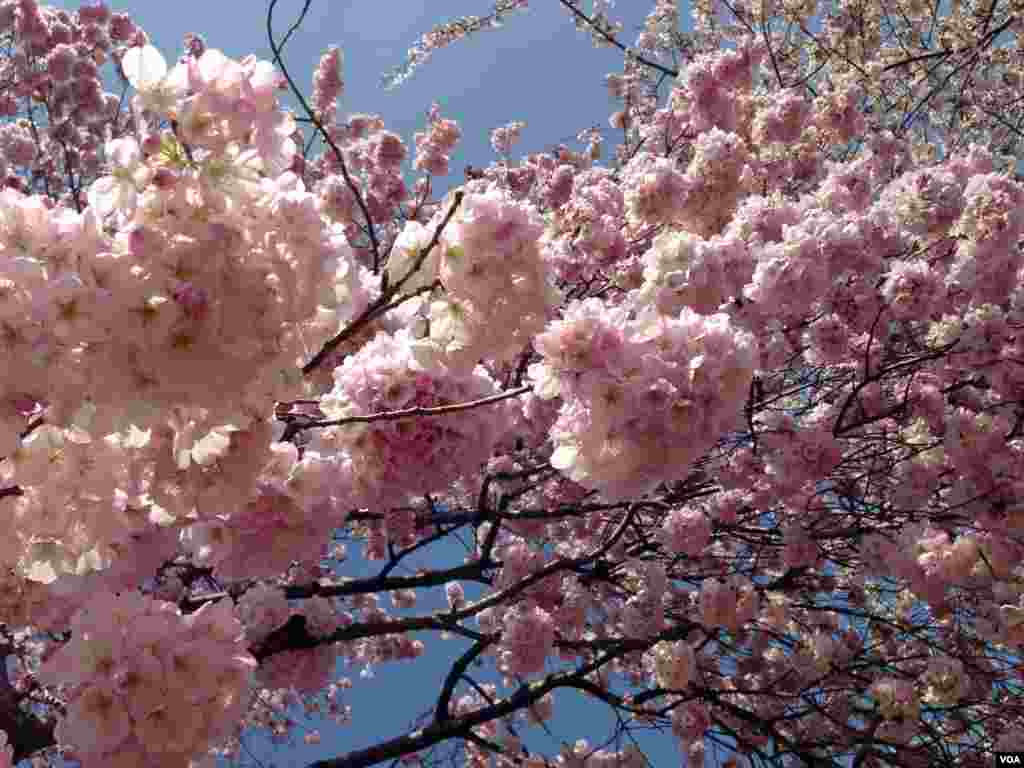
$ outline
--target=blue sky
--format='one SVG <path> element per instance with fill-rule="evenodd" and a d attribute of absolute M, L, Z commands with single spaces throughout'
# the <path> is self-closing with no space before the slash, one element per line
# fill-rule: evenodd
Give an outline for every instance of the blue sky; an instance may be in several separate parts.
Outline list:
<path fill-rule="evenodd" d="M 438 52 L 398 89 L 384 91 L 381 77 L 403 63 L 408 48 L 435 24 L 462 15 L 487 16 L 493 8 L 492 0 L 447 0 L 443 3 L 420 0 L 314 0 L 304 24 L 286 48 L 285 59 L 293 77 L 309 92 L 313 67 L 326 47 L 337 44 L 344 52 L 346 89 L 338 115 L 363 112 L 382 116 L 387 127 L 405 138 L 412 157 L 414 131 L 423 129 L 427 112 L 435 100 L 441 104 L 443 117 L 457 120 L 464 136 L 451 157 L 452 181 L 435 180 L 435 199 L 453 183 L 461 183 L 464 165 L 485 166 L 497 157 L 488 143 L 491 130 L 516 119 L 528 123 L 512 157 L 545 151 L 562 142 L 579 149 L 573 138 L 580 130 L 599 124 L 606 136 L 604 161 L 617 141 L 606 120 L 618 108 L 604 85 L 604 75 L 622 70 L 622 53 L 610 48 L 595 49 L 556 0 L 534 0 L 530 10 L 509 15 L 504 28 L 479 33 Z M 379 666 L 368 681 L 340 663 L 337 676 L 349 675 L 355 684 L 347 700 L 353 707 L 353 723 L 342 728 L 301 718 L 303 726 L 319 727 L 323 740 L 318 747 L 274 747 L 259 736 L 246 741 L 252 752 L 244 764 L 292 768 L 369 745 L 407 731 L 414 719 L 432 705 L 449 664 L 466 648 L 465 643 L 427 635 L 427 652 L 420 660 Z M 171 63 L 179 54 L 185 33 L 200 33 L 208 44 L 236 58 L 252 53 L 269 60 L 272 56 L 265 33 L 265 0 L 110 0 L 113 10 L 130 13 Z M 530 748 L 557 755 L 559 743 L 586 737 L 594 747 L 612 733 L 614 721 L 606 707 L 583 701 L 574 691 L 557 691 L 551 737 L 537 726 L 522 734 Z M 631 44 L 653 1 L 626 0 L 613 9 L 613 18 L 624 23 L 623 43 Z M 658 768 L 681 764 L 673 737 L 659 735 L 639 740 Z M 465 551 L 454 541 L 438 546 L 415 564 L 421 567 L 450 566 L 461 562 Z M 289 27 L 302 6 L 302 0 L 279 0 L 275 21 L 280 34 Z M 347 576 L 369 576 L 380 566 L 353 556 L 340 570 Z M 443 590 L 421 593 L 417 612 L 444 607 Z M 49 3 L 74 11 L 81 3 L 63 1 Z"/>

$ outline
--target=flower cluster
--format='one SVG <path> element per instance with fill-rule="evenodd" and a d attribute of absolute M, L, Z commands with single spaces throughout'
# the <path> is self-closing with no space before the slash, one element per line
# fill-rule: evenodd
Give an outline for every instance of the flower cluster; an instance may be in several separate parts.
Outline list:
<path fill-rule="evenodd" d="M 645 153 L 632 163 L 629 169 L 633 182 L 626 194 L 626 202 L 631 220 L 636 223 L 671 224 L 682 215 L 687 203 L 690 185 L 686 176 L 675 168 L 672 161 Z"/>
<path fill-rule="evenodd" d="M 267 584 L 260 584 L 249 588 L 236 604 L 235 608 L 238 618 L 244 626 L 247 640 L 251 645 L 257 645 L 275 630 L 284 625 L 291 615 L 291 610 L 282 591 Z"/>
<path fill-rule="evenodd" d="M 732 297 L 742 295 L 743 289 L 753 275 L 754 265 L 749 249 L 741 239 L 715 237 L 709 241 L 683 230 L 670 230 L 663 231 L 654 240 L 652 246 L 644 255 L 644 285 L 641 290 L 641 302 L 653 304 L 661 312 L 668 315 L 677 314 L 684 306 L 704 315 L 714 314 L 721 305 Z"/>
<path fill-rule="evenodd" d="M 339 48 L 331 46 L 321 57 L 313 76 L 313 85 L 312 100 L 317 112 L 325 122 L 332 123 L 337 109 L 336 101 L 342 96 L 344 88 L 344 82 L 342 70 L 343 64 L 343 55 Z"/>
<path fill-rule="evenodd" d="M 542 671 L 555 639 L 555 626 L 551 616 L 541 608 L 535 606 L 518 608 L 506 613 L 501 641 L 502 649 L 499 666 L 506 674 L 526 676 Z"/>
<path fill-rule="evenodd" d="M 195 613 L 184 617 L 175 606 L 145 597 L 136 592 L 96 594 L 72 620 L 73 638 L 42 665 L 37 678 L 45 684 L 67 686 L 68 712 L 57 724 L 57 737 L 62 743 L 74 746 L 77 759 L 88 768 L 115 764 L 182 764 L 219 742 L 248 707 L 248 692 L 256 661 L 245 651 L 243 627 L 234 616 L 229 601 L 209 603 Z"/>
<path fill-rule="evenodd" d="M 538 245 L 544 225 L 532 204 L 515 200 L 509 193 L 492 184 L 478 191 L 467 191 L 457 213 L 445 231 L 438 273 L 446 294 L 430 303 L 428 314 L 430 341 L 439 347 L 454 366 L 471 367 L 484 355 L 502 361 L 522 351 L 530 339 L 544 326 L 551 307 L 559 301 L 559 294 L 549 280 Z"/>
<path fill-rule="evenodd" d="M 701 316 L 685 307 L 676 318 L 649 312 L 632 320 L 626 307 L 610 308 L 596 298 L 570 304 L 563 316 L 538 337 L 536 345 L 544 360 L 528 369 L 538 395 L 545 397 L 561 396 L 564 402 L 550 435 L 555 448 L 551 463 L 583 486 L 600 489 L 606 496 L 621 498 L 645 493 L 666 480 L 683 476 L 696 458 L 739 417 L 739 407 L 748 390 L 756 360 L 751 338 L 731 328 L 726 315 Z"/>
<path fill-rule="evenodd" d="M 696 670 L 696 657 L 693 647 L 685 641 L 678 641 L 674 643 L 668 643 L 663 641 L 655 645 L 651 652 L 654 658 L 655 666 L 655 677 L 659 685 L 667 689 L 678 691 L 684 690 L 688 685 Z"/>
<path fill-rule="evenodd" d="M 280 374 L 296 365 L 310 341 L 325 338 L 336 329 L 320 317 L 318 302 L 335 303 L 324 293 L 352 293 L 352 252 L 342 236 L 320 217 L 317 200 L 288 169 L 294 149 L 292 120 L 276 106 L 276 77 L 268 63 L 250 58 L 238 63 L 211 48 L 169 70 L 157 50 L 145 45 L 127 50 L 120 63 L 138 92 L 139 107 L 177 121 L 178 134 L 156 133 L 142 126 L 139 137 L 113 138 L 106 146 L 112 172 L 92 184 L 86 214 L 48 208 L 12 189 L 0 193 L 0 242 L 8 255 L 0 266 L 10 352 L 29 363 L 20 374 L 0 373 L 0 399 L 6 404 L 0 430 L 11 478 L 27 492 L 18 500 L 22 515 L 6 561 L 47 580 L 62 572 L 80 573 L 110 562 L 110 546 L 165 514 L 192 515 L 202 481 L 211 479 L 180 446 L 193 440 L 194 419 L 171 420 L 177 408 L 199 413 L 210 434 L 201 467 L 221 460 L 231 432 L 245 429 L 266 400 L 305 392 L 298 374 Z M 150 486 L 129 468 L 147 445 L 155 451 L 170 418 L 174 465 L 174 494 L 159 482 Z M 265 443 L 237 468 L 227 513 L 247 502 Z M 45 401 L 48 425 L 20 440 L 23 409 Z M 157 428 L 157 434 L 107 436 L 131 428 Z M 22 514 L 43 508 L 62 509 L 59 515 Z M 168 506 L 159 513 L 150 503 L 158 498 Z M 305 339 L 295 332 L 305 324 Z"/>
<path fill-rule="evenodd" d="M 354 494 L 368 504 L 389 506 L 402 504 L 410 494 L 423 494 L 442 490 L 459 476 L 474 471 L 487 460 L 505 426 L 503 407 L 472 409 L 453 417 L 409 418 L 345 424 L 320 431 L 309 447 L 332 453 L 341 450 L 351 457 Z M 322 400 L 320 407 L 328 419 L 343 419 L 406 409 L 435 408 L 479 399 L 497 393 L 497 385 L 481 366 L 469 371 L 452 370 L 433 345 L 418 343 L 406 329 L 393 334 L 380 333 L 356 354 L 348 357 L 334 372 L 335 386 Z"/>
<path fill-rule="evenodd" d="M 501 155 L 508 155 L 512 146 L 520 137 L 520 133 L 526 126 L 525 122 L 518 121 L 514 121 L 506 125 L 495 129 L 491 132 L 491 144 L 495 152 Z"/>
<path fill-rule="evenodd" d="M 708 627 L 721 627 L 734 632 L 741 626 L 759 614 L 760 602 L 757 590 L 751 583 L 744 584 L 741 578 L 735 577 L 725 581 L 714 579 L 705 579 L 701 585 L 699 596 L 699 607 L 701 622 Z"/>
<path fill-rule="evenodd" d="M 429 124 L 428 130 L 424 132 L 417 132 L 414 137 L 417 151 L 417 155 L 414 165 L 415 169 L 436 175 L 446 175 L 448 171 L 450 153 L 461 138 L 461 132 L 455 122 L 440 116 L 440 105 L 434 103 L 428 116 Z"/>
<path fill-rule="evenodd" d="M 919 713 L 920 701 L 911 681 L 894 678 L 886 678 L 875 683 L 870 687 L 870 692 L 877 702 L 879 712 L 884 719 L 898 719 L 903 718 L 916 719 Z"/>
<path fill-rule="evenodd" d="M 699 556 L 711 538 L 712 529 L 711 522 L 701 509 L 693 507 L 685 507 L 672 510 L 666 517 L 661 530 L 665 544 L 669 550 L 675 553 L 681 553 L 693 557 Z"/>
<path fill-rule="evenodd" d="M 547 185 L 543 199 L 553 212 L 546 216 L 548 226 L 541 240 L 545 261 L 560 280 L 573 281 L 593 279 L 602 269 L 611 267 L 625 257 L 628 249 L 621 225 L 626 209 L 626 195 L 607 168 L 595 168 L 573 175 L 573 166 L 566 164 L 557 164 L 552 160 L 546 173 Z M 543 157 L 539 162 L 542 166 L 546 163 Z"/>

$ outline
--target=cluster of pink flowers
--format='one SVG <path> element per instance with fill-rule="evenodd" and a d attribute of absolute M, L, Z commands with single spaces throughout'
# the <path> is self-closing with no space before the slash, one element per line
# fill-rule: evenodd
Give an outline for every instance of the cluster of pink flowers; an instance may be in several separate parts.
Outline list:
<path fill-rule="evenodd" d="M 647 222 L 658 224 L 668 224 L 681 217 L 686 206 L 690 188 L 687 177 L 675 168 L 672 160 L 645 153 L 632 163 L 629 171 L 634 180 L 626 195 L 626 201 L 632 221 L 636 223 Z"/>
<path fill-rule="evenodd" d="M 495 185 L 479 181 L 468 184 L 460 209 L 443 234 L 437 276 L 445 288 L 445 295 L 431 302 L 424 312 L 429 321 L 429 339 L 455 367 L 471 367 L 484 356 L 501 361 L 521 351 L 528 340 L 542 329 L 552 308 L 557 305 L 561 295 L 549 280 L 538 244 L 544 226 L 534 206 L 527 201 L 517 201 Z"/>
<path fill-rule="evenodd" d="M 626 208 L 626 198 L 622 188 L 615 182 L 612 172 L 603 168 L 595 168 L 576 173 L 573 166 L 544 156 L 538 162 L 540 173 L 546 182 L 542 203 L 553 211 L 548 217 L 549 226 L 541 241 L 546 262 L 560 280 L 573 281 L 593 279 L 604 268 L 609 268 L 627 256 L 628 247 L 621 225 Z"/>
<path fill-rule="evenodd" d="M 420 494 L 442 490 L 461 475 L 474 471 L 487 459 L 504 426 L 505 409 L 500 407 L 473 409 L 454 418 L 441 416 L 432 418 L 388 420 L 340 425 L 322 430 L 313 439 L 310 448 L 331 453 L 343 451 L 351 457 L 353 494 L 365 504 L 388 507 L 402 504 L 413 489 Z M 335 387 L 321 400 L 320 408 L 329 419 L 337 419 L 412 408 L 432 408 L 479 399 L 497 393 L 497 385 L 481 366 L 467 371 L 447 367 L 445 357 L 431 344 L 419 344 L 406 329 L 393 334 L 380 333 L 334 371 Z"/>
<path fill-rule="evenodd" d="M 661 687 L 675 691 L 682 691 L 687 687 L 696 670 L 696 657 L 693 647 L 685 641 L 677 641 L 673 643 L 660 642 L 653 647 L 651 653 L 654 659 L 655 673 L 655 678 Z"/>
<path fill-rule="evenodd" d="M 679 85 L 673 95 L 676 107 L 684 108 L 696 131 L 703 132 L 715 127 L 725 131 L 734 131 L 738 121 L 736 93 L 750 90 L 753 67 L 760 62 L 766 52 L 762 46 L 755 44 L 736 51 L 720 51 L 698 57 L 679 73 Z"/>
<path fill-rule="evenodd" d="M 325 123 L 334 122 L 337 109 L 337 100 L 343 95 L 344 83 L 342 70 L 343 62 L 343 54 L 337 46 L 330 46 L 321 57 L 313 76 L 313 89 L 311 98 L 317 112 Z"/>
<path fill-rule="evenodd" d="M 111 120 L 118 114 L 119 100 L 115 94 L 104 91 L 100 67 L 111 58 L 116 62 L 126 46 L 146 43 L 146 36 L 125 13 L 112 13 L 106 5 L 88 6 L 76 14 L 39 5 L 35 0 L 5 3 L 0 13 L 0 30 L 17 41 L 16 49 L 6 61 L 5 80 L 8 84 L 0 103 L 0 113 L 11 116 L 17 112 L 19 99 L 30 98 L 45 105 L 49 121 L 48 128 L 34 137 L 31 154 L 23 148 L 5 152 L 4 184 L 20 191 L 39 191 L 63 187 L 64 174 L 77 175 L 84 180 L 94 177 L 100 166 L 102 145 Z M 68 195 L 63 199 L 72 205 L 81 204 L 81 200 Z M 29 179 L 34 178 L 39 190 L 29 190 Z"/>
<path fill-rule="evenodd" d="M 764 418 L 763 444 L 766 450 L 763 455 L 766 478 L 782 499 L 797 495 L 808 481 L 828 476 L 840 461 L 843 455 L 842 446 L 833 435 L 829 409 L 822 409 L 802 416 L 799 425 L 794 417 L 783 413 L 770 414 Z"/>
<path fill-rule="evenodd" d="M 705 579 L 701 585 L 699 596 L 699 607 L 702 624 L 709 627 L 723 627 L 734 632 L 741 626 L 758 615 L 760 603 L 759 593 L 754 585 L 737 576 L 724 581 L 716 579 Z"/>
<path fill-rule="evenodd" d="M 258 584 L 249 588 L 235 606 L 236 614 L 245 628 L 247 641 L 254 645 L 258 644 L 274 631 L 285 624 L 291 615 L 291 609 L 282 591 L 267 584 Z"/>
<path fill-rule="evenodd" d="M 686 231 L 666 230 L 655 238 L 651 247 L 644 255 L 644 282 L 640 300 L 654 304 L 662 314 L 674 314 L 687 307 L 702 314 L 713 314 L 730 298 L 742 295 L 744 286 L 749 282 L 755 268 L 749 248 L 742 239 L 717 237 L 707 240 Z"/>
<path fill-rule="evenodd" d="M 700 764 L 704 757 L 704 735 L 711 724 L 711 719 L 706 705 L 700 701 L 690 701 L 674 708 L 670 714 L 672 731 L 686 751 L 688 760 Z"/>
<path fill-rule="evenodd" d="M 319 596 L 315 596 L 302 603 L 297 613 L 304 618 L 307 632 L 312 636 L 319 639 L 330 637 L 345 624 L 345 618 L 336 608 L 332 599 Z"/>
<path fill-rule="evenodd" d="M 628 307 L 609 307 L 597 298 L 574 303 L 535 342 L 544 360 L 528 369 L 538 395 L 548 397 L 562 396 L 563 404 L 551 433 L 554 450 L 551 463 L 583 486 L 600 489 L 607 497 L 622 498 L 643 494 L 668 479 L 684 476 L 690 464 L 737 419 L 739 403 L 746 395 L 757 359 L 750 336 L 732 329 L 725 315 L 702 316 L 685 307 L 676 317 L 647 313 L 630 320 Z"/>
<path fill-rule="evenodd" d="M 538 607 L 519 606 L 505 613 L 501 642 L 502 648 L 498 667 L 507 675 L 528 676 L 542 671 L 555 639 L 555 625 L 550 614 Z"/>
<path fill-rule="evenodd" d="M 895 678 L 887 678 L 874 683 L 870 690 L 877 703 L 879 712 L 884 719 L 916 718 L 920 705 L 919 700 L 912 681 Z"/>
<path fill-rule="evenodd" d="M 444 175 L 448 173 L 450 153 L 461 138 L 461 132 L 455 122 L 440 116 L 440 105 L 434 103 L 428 116 L 428 129 L 424 132 L 417 132 L 414 137 L 417 153 L 414 168 L 434 175 Z"/>
<path fill-rule="evenodd" d="M 248 426 L 266 399 L 304 393 L 299 375 L 281 379 L 279 369 L 293 366 L 311 339 L 325 339 L 334 328 L 317 318 L 317 301 L 336 278 L 347 292 L 354 271 L 350 246 L 320 216 L 317 200 L 287 168 L 294 150 L 292 118 L 276 107 L 277 79 L 265 61 L 234 62 L 212 48 L 167 70 L 160 53 L 148 46 L 125 51 L 121 65 L 140 93 L 135 97 L 142 113 L 177 119 L 180 132 L 113 139 L 106 146 L 113 173 L 98 180 L 89 191 L 90 208 L 82 216 L 65 209 L 51 211 L 12 189 L 2 192 L 0 238 L 10 256 L 0 268 L 9 297 L 5 314 L 13 354 L 34 362 L 15 377 L 13 370 L 0 379 L 0 398 L 12 405 L 23 400 L 48 403 L 48 424 L 11 451 L 15 479 L 27 492 L 18 502 L 26 511 L 67 498 L 61 520 L 26 515 L 8 550 L 7 563 L 40 573 L 81 572 L 110 557 L 105 547 L 160 516 L 190 515 L 196 494 L 156 494 L 178 508 L 140 515 L 141 494 L 163 488 L 127 481 L 130 463 L 160 446 L 160 433 L 102 437 L 129 427 L 159 427 L 177 407 L 189 406 L 209 429 L 228 422 Z M 230 439 L 210 432 L 199 457 L 182 446 L 200 437 L 193 418 L 174 425 L 172 469 L 166 475 L 180 489 L 204 481 L 202 467 L 220 460 Z M 231 502 L 243 505 L 254 486 L 252 471 L 266 443 L 237 467 Z M 17 411 L 9 410 L 0 424 L 0 444 L 11 446 L 18 430 Z M 91 455 L 84 473 L 71 458 L 82 451 Z M 60 471 L 38 471 L 56 455 L 62 458 Z M 99 226 L 105 218 L 121 229 L 113 238 Z M 294 332 L 307 323 L 305 342 Z M 317 500 L 302 500 L 308 511 Z"/>
<path fill-rule="evenodd" d="M 610 612 L 609 618 L 620 626 L 622 634 L 627 637 L 640 638 L 655 636 L 666 628 L 665 598 L 669 586 L 665 565 L 656 562 L 648 563 L 631 563 L 631 571 L 637 583 L 635 591 L 620 607 L 616 604 Z"/>
<path fill-rule="evenodd" d="M 268 578 L 285 571 L 293 560 L 306 561 L 320 557 L 331 530 L 343 524 L 348 511 L 346 506 L 351 492 L 348 482 L 353 467 L 346 457 L 335 455 L 324 457 L 314 450 L 308 451 L 299 460 L 297 447 L 290 443 L 273 443 L 270 447 L 270 458 L 263 467 L 248 499 L 213 516 L 204 516 L 181 533 L 181 545 L 200 563 L 213 566 L 219 576 L 231 579 L 242 578 L 244 573 L 256 578 Z"/>
<path fill-rule="evenodd" d="M 620 750 L 593 749 L 586 739 L 579 739 L 572 745 L 563 746 L 559 755 L 552 764 L 560 768 L 641 768 L 648 763 L 648 759 L 639 747 L 631 744 Z M 544 764 L 537 760 L 533 761 L 528 760 L 523 763 L 524 768 L 539 768 Z"/>
<path fill-rule="evenodd" d="M 667 548 L 674 553 L 680 553 L 692 557 L 699 556 L 710 541 L 712 532 L 711 522 L 702 510 L 696 507 L 685 507 L 672 510 L 665 518 L 662 528 L 663 539 Z"/>
<path fill-rule="evenodd" d="M 65 687 L 69 709 L 56 728 L 60 742 L 74 747 L 75 757 L 86 767 L 120 764 L 187 765 L 190 758 L 222 740 L 248 707 L 248 696 L 256 660 L 245 651 L 243 627 L 234 616 L 229 601 L 209 603 L 195 613 L 184 617 L 175 605 L 150 599 L 136 592 L 95 594 L 71 621 L 73 637 L 42 665 L 36 676 L 44 684 Z"/>
<path fill-rule="evenodd" d="M 521 131 L 527 126 L 523 121 L 513 121 L 504 126 L 494 129 L 491 134 L 491 144 L 495 152 L 506 157 L 511 150 L 513 144 L 519 140 Z"/>

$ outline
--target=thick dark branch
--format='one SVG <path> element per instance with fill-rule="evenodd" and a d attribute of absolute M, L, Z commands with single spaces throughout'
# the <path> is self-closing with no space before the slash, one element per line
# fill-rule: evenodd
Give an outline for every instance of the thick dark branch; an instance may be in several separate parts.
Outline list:
<path fill-rule="evenodd" d="M 488 580 L 483 577 L 485 565 L 481 560 L 448 569 L 429 571 L 412 576 L 380 576 L 361 579 L 340 579 L 336 581 L 322 580 L 309 584 L 284 587 L 287 599 L 302 599 L 316 596 L 335 597 L 441 586 L 454 580 L 467 580 L 487 584 Z M 187 598 L 178 604 L 184 613 L 192 613 L 205 603 L 228 597 L 236 599 L 244 593 L 245 587 Z"/>
<path fill-rule="evenodd" d="M 5 731 L 8 735 L 8 740 L 13 749 L 14 764 L 30 757 L 34 754 L 56 744 L 54 732 L 55 723 L 43 721 L 36 716 L 20 709 L 13 699 L 4 697 L 0 702 L 0 731 Z"/>
<path fill-rule="evenodd" d="M 9 744 L 13 747 L 15 763 L 55 744 L 54 723 L 41 720 L 36 716 L 21 709 L 19 705 L 20 697 L 17 691 L 11 684 L 8 678 L 6 668 L 6 657 L 13 648 L 5 643 L 0 656 L 0 731 L 7 734 Z"/>
<path fill-rule="evenodd" d="M 462 678 L 471 663 L 481 655 L 490 643 L 482 640 L 475 643 L 458 659 L 454 662 L 447 675 L 437 702 L 435 710 L 435 721 L 442 722 L 449 720 L 451 716 L 449 710 L 451 699 L 458 681 Z"/>
<path fill-rule="evenodd" d="M 370 623 L 354 623 L 339 630 L 326 638 L 315 637 L 307 632 L 305 616 L 294 615 L 281 627 L 276 630 L 257 647 L 250 649 L 254 657 L 259 661 L 273 655 L 287 651 L 312 649 L 321 646 L 395 634 L 405 634 L 418 631 L 448 632 L 465 636 L 476 641 L 485 640 L 489 637 L 463 627 L 449 614 L 440 612 L 432 616 L 409 617 Z"/>

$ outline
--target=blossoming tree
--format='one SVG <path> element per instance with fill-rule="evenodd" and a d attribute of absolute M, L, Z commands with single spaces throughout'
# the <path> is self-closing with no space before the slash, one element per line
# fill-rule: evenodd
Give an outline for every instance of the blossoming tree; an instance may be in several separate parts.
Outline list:
<path fill-rule="evenodd" d="M 192 768 L 237 755 L 245 733 L 284 730 L 294 700 L 341 724 L 349 717 L 337 664 L 415 663 L 425 647 L 411 632 L 468 642 L 439 673 L 420 728 L 316 764 L 319 768 L 436 762 L 454 745 L 467 766 L 645 766 L 639 748 L 596 749 L 583 740 L 553 756 L 526 749 L 523 734 L 557 715 L 553 692 L 576 688 L 619 715 L 620 733 L 668 727 L 692 766 L 721 746 L 750 765 L 985 766 L 993 750 L 1024 749 L 1020 650 L 1024 640 L 1024 186 L 1014 174 L 1023 128 L 1020 4 L 1014 0 L 695 3 L 687 34 L 674 0 L 658 0 L 632 46 L 602 1 L 556 0 L 595 43 L 623 50 L 623 71 L 608 76 L 617 146 L 603 165 L 599 130 L 579 135 L 587 149 L 511 159 L 521 122 L 496 128 L 491 141 L 500 158 L 437 201 L 432 180 L 446 176 L 460 129 L 436 107 L 416 139 L 413 185 L 402 172 L 408 149 L 379 116 L 337 114 L 344 81 L 340 50 L 324 52 L 307 101 L 281 54 L 312 2 L 285 36 L 271 0 L 266 24 L 276 61 L 233 60 L 194 35 L 171 66 L 130 17 L 93 4 L 69 14 L 26 0 L 0 0 L 2 56 L 0 236 L 0 626 L 0 761 L 72 759 L 93 766 Z M 528 7 L 528 0 L 499 0 L 490 15 L 448 22 L 427 33 L 388 82 L 397 86 L 436 50 Z M 407 560 L 462 531 L 472 538 L 463 561 L 397 576 Z M 449 609 L 417 612 L 417 595 L 443 592 Z M 369 573 L 345 561 L 346 545 L 380 567 Z M 109 64 L 125 93 L 106 93 L 101 78 Z M 501 685 L 477 682 L 478 665 L 497 670 Z M 291 89 L 301 110 L 282 109 L 280 91 Z"/>

